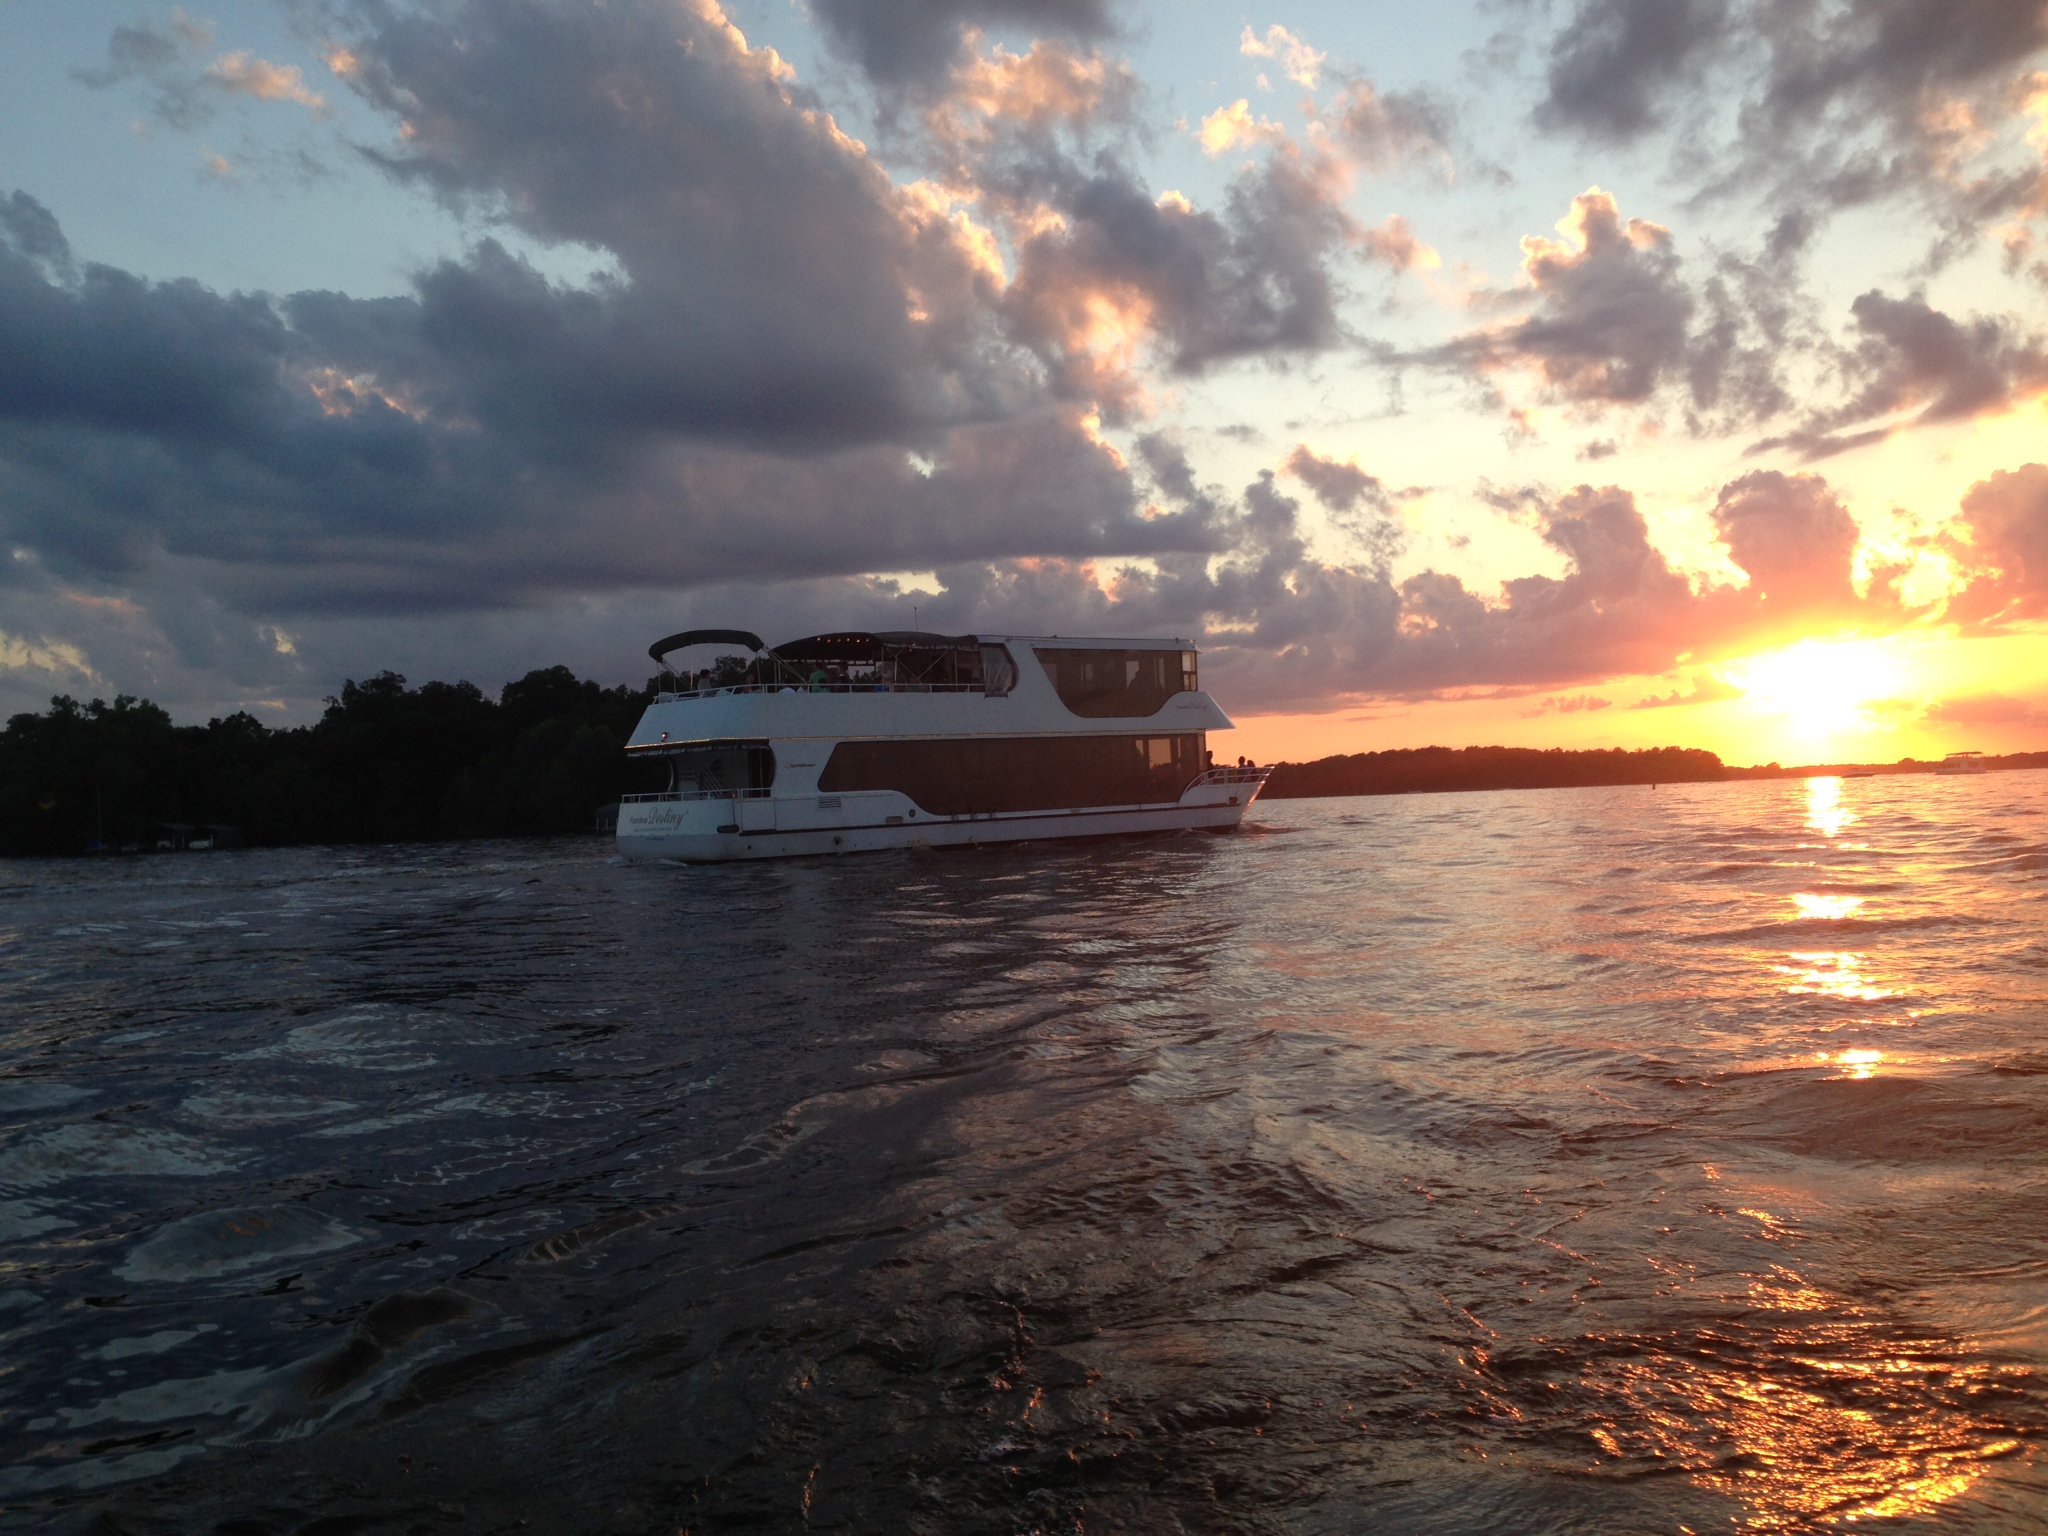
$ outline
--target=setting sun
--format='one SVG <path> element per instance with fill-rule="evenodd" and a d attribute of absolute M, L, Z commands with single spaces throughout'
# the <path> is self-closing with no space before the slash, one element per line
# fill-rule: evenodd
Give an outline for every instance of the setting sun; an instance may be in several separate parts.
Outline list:
<path fill-rule="evenodd" d="M 1727 679 L 1742 690 L 1745 701 L 1757 709 L 1790 717 L 1798 734 L 1809 739 L 1872 726 L 1871 705 L 1897 697 L 1907 682 L 1907 669 L 1895 646 L 1879 641 L 1838 642 L 1806 640 L 1787 648 L 1747 659 L 1727 669 Z"/>

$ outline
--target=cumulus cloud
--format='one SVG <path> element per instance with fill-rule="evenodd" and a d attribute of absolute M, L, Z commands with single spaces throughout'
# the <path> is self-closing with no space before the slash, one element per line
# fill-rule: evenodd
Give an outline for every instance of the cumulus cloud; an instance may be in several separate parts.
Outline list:
<path fill-rule="evenodd" d="M 1961 420 L 2002 411 L 2048 387 L 2048 340 L 2012 318 L 1978 315 L 1963 321 L 1931 306 L 1921 294 L 1896 300 L 1872 289 L 1850 305 L 1859 335 L 1839 363 L 1849 393 L 1841 403 L 1811 415 L 1795 431 L 1761 441 L 1753 451 L 1788 446 L 1813 460 L 1878 441 L 1904 428 Z"/>
<path fill-rule="evenodd" d="M 1288 137 L 1285 127 L 1279 123 L 1257 117 L 1252 113 L 1248 98 L 1241 99 L 1217 109 L 1202 120 L 1197 137 L 1205 153 L 1214 157 L 1242 148 L 1284 142 Z"/>
<path fill-rule="evenodd" d="M 528 0 L 452 0 L 429 8 L 364 7 L 334 49 L 335 75 L 399 130 L 368 153 L 391 176 L 540 245 L 603 253 L 603 276 L 563 283 L 492 239 L 426 267 L 402 296 L 224 294 L 80 261 L 45 208 L 23 193 L 0 201 L 0 534 L 29 556 L 9 573 L 8 657 L 65 658 L 117 676 L 108 654 L 185 688 L 204 670 L 251 696 L 325 677 L 370 614 L 399 655 L 486 655 L 480 636 L 559 635 L 565 614 L 612 643 L 654 623 L 736 619 L 764 630 L 842 620 L 964 628 L 1208 634 L 1214 674 L 1270 707 L 1474 688 L 1550 691 L 1550 710 L 1606 707 L 1590 686 L 1754 643 L 1793 613 L 1824 624 L 1892 623 L 1901 610 L 1883 582 L 1854 589 L 1855 523 L 1818 477 L 1749 476 L 1724 488 L 1714 522 L 1748 587 L 1690 581 L 1654 546 L 1633 495 L 1616 485 L 1526 495 L 1518 505 L 1563 572 L 1480 587 L 1428 569 L 1395 578 L 1401 496 L 1360 466 L 1301 445 L 1236 493 L 1203 483 L 1171 430 L 1105 438 L 1155 407 L 1147 392 L 1236 363 L 1305 356 L 1358 342 L 1343 320 L 1344 276 L 1362 260 L 1405 271 L 1436 259 L 1400 216 L 1363 230 L 1345 209 L 1354 176 L 1448 157 L 1450 115 L 1432 100 L 1344 76 L 1281 28 L 1252 38 L 1280 67 L 1341 82 L 1296 141 L 1239 107 L 1259 150 L 1210 205 L 1149 187 L 1128 161 L 1142 115 L 1129 67 L 1085 49 L 1112 24 L 1106 3 L 816 0 L 820 25 L 883 86 L 884 145 L 924 179 L 852 139 L 774 50 L 750 44 L 711 1 L 620 0 L 592 9 Z M 1553 239 L 1525 242 L 1522 285 L 1443 356 L 1466 368 L 1523 375 L 1579 413 L 1682 396 L 1701 412 L 1769 409 L 1770 351 L 1795 325 L 1766 304 L 1798 238 L 1686 282 L 1671 235 L 1590 189 Z M 122 46 L 128 75 L 312 106 L 304 79 L 243 52 L 215 59 L 210 38 L 146 27 Z M 1988 511 L 1966 543 L 1990 613 L 2034 602 L 2017 535 Z M 2027 343 L 2014 332 L 1992 351 L 2010 380 L 2026 379 Z M 1015 52 L 976 30 L 1016 24 L 1054 32 Z M 1871 351 L 1855 387 L 1876 400 L 1890 353 Z M 874 572 L 935 571 L 931 595 Z M 129 593 L 143 612 L 90 608 Z M 1356 540 L 1331 559 L 1330 529 Z"/>
<path fill-rule="evenodd" d="M 1537 109 L 1537 121 L 1547 127 L 1571 129 L 1599 139 L 1624 140 L 1661 125 L 1680 86 L 1696 75 L 1701 62 L 1726 41 L 1732 20 L 1727 0 L 1584 0 L 1551 43 L 1545 95 Z"/>
<path fill-rule="evenodd" d="M 1110 165 L 1089 172 L 1067 166 L 1044 188 L 1044 202 L 1054 215 L 1020 241 L 1017 277 L 1001 301 L 1014 333 L 1044 359 L 1063 393 L 1100 399 L 1112 410 L 1128 409 L 1139 396 L 1133 365 L 1151 350 L 1173 372 L 1193 375 L 1232 359 L 1318 351 L 1336 345 L 1343 335 L 1338 316 L 1339 282 L 1331 267 L 1353 229 L 1339 202 L 1345 170 L 1325 156 L 1289 148 L 1235 176 L 1220 214 L 1196 209 L 1182 199 L 1151 197 L 1129 176 Z"/>
<path fill-rule="evenodd" d="M 1950 254 L 1976 237 L 1988 218 L 2003 213 L 2042 214 L 2043 174 L 1997 131 L 2025 101 L 2030 69 L 2048 46 L 2048 13 L 2033 0 L 1852 0 L 1827 5 L 1781 4 L 1773 0 L 1580 0 L 1548 42 L 1547 89 L 1536 120 L 1551 129 L 1613 142 L 1637 140 L 1684 116 L 1691 136 L 1677 151 L 1677 164 L 1715 190 L 1768 190 L 1781 206 L 1821 211 L 1908 195 L 1937 210 L 1934 249 Z"/>
<path fill-rule="evenodd" d="M 1522 241 L 1524 296 L 1536 311 L 1521 319 L 1470 333 L 1453 344 L 1450 354 L 1482 370 L 1526 369 L 1536 374 L 1547 388 L 1565 400 L 1593 404 L 1633 404 L 1647 400 L 1663 380 L 1684 367 L 1694 298 L 1679 276 L 1679 260 L 1667 228 L 1635 217 L 1624 221 L 1612 195 L 1595 186 L 1574 199 L 1572 211 L 1557 225 L 1562 239 L 1528 236 Z"/>
<path fill-rule="evenodd" d="M 1284 465 L 1285 471 L 1304 482 L 1328 509 L 1339 512 L 1352 512 L 1362 505 L 1383 512 L 1391 511 L 1391 501 L 1382 482 L 1359 467 L 1355 461 L 1340 461 L 1319 456 L 1302 443 L 1292 451 Z"/>
<path fill-rule="evenodd" d="M 1748 573 L 1759 604 L 1766 608 L 1773 622 L 1789 626 L 1841 617 L 1859 606 L 1852 579 L 1860 531 L 1855 519 L 1824 479 L 1814 475 L 1791 476 L 1773 471 L 1749 474 L 1723 486 L 1712 513 L 1713 524 L 1734 562 Z"/>
<path fill-rule="evenodd" d="M 222 56 L 207 67 L 203 77 L 208 83 L 230 94 L 240 94 L 267 101 L 290 101 L 317 111 L 325 111 L 326 101 L 305 85 L 301 69 L 295 65 L 278 65 L 256 57 L 249 50 L 238 50 Z"/>
<path fill-rule="evenodd" d="M 1390 215 L 1378 225 L 1359 231 L 1355 238 L 1358 247 L 1367 260 L 1400 271 L 1435 269 L 1441 265 L 1441 257 L 1435 249 L 1417 236 L 1403 215 Z"/>
<path fill-rule="evenodd" d="M 1473 301 L 1482 311 L 1526 311 L 1519 318 L 1493 321 L 1426 355 L 1431 361 L 1473 371 L 1500 386 L 1518 377 L 1534 381 L 1540 398 L 1565 404 L 1583 418 L 1615 409 L 1675 410 L 1692 434 L 1718 433 L 1780 417 L 1792 404 L 1787 370 L 1830 346 L 1800 282 L 1798 266 L 1809 227 L 1782 219 L 1752 256 L 1722 250 L 1697 286 L 1688 280 L 1671 230 L 1648 220 L 1624 217 L 1613 195 L 1596 186 L 1579 195 L 1558 227 L 1559 238 L 1524 237 L 1521 283 L 1511 290 L 1475 293 Z"/>
<path fill-rule="evenodd" d="M 1449 165 L 1452 116 L 1448 105 L 1422 91 L 1381 92 L 1371 81 L 1356 77 L 1346 80 L 1327 110 L 1310 107 L 1311 124 L 1326 135 L 1363 171 L 1377 175 L 1412 162 L 1435 159 Z"/>
<path fill-rule="evenodd" d="M 1967 580 L 1949 604 L 1949 617 L 1976 625 L 2048 618 L 2048 465 L 2032 463 L 2011 471 L 1999 471 L 1973 486 L 1963 498 L 1954 533 L 1948 538 L 1948 550 Z"/>
<path fill-rule="evenodd" d="M 1314 49 L 1277 22 L 1269 26 L 1262 38 L 1248 24 L 1244 27 L 1239 46 L 1240 54 L 1246 57 L 1268 59 L 1276 63 L 1285 77 L 1310 90 L 1316 89 L 1319 70 L 1328 54 Z"/>
<path fill-rule="evenodd" d="M 106 60 L 99 68 L 72 70 L 73 78 L 94 89 L 107 89 L 132 81 L 143 81 L 150 90 L 152 116 L 169 128 L 197 128 L 213 117 L 215 99 L 221 95 L 239 95 L 262 101 L 292 102 L 324 115 L 328 104 L 306 84 L 300 66 L 268 62 L 246 49 L 231 50 L 202 67 L 198 62 L 213 43 L 214 25 L 193 19 L 176 9 L 167 25 L 148 19 L 117 26 L 108 41 Z"/>
<path fill-rule="evenodd" d="M 1027 28 L 1038 34 L 1077 38 L 1101 37 L 1114 30 L 1110 0 L 809 0 L 809 7 L 837 49 L 858 64 L 877 82 L 889 86 L 913 85 L 940 79 L 966 52 L 971 38 L 980 28 L 1000 26 Z"/>

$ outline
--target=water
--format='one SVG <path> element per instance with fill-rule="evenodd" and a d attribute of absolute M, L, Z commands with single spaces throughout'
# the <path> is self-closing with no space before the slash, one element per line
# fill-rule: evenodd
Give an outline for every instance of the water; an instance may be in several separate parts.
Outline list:
<path fill-rule="evenodd" d="M 1243 835 L 707 868 L 617 865 L 596 841 L 250 853 L 0 868 L 0 1508 L 11 1527 L 115 1532 L 774 1531 L 1618 1532 L 1862 1528 L 1993 1532 L 2048 1529 L 2048 907 L 2048 774 L 1267 803 Z"/>

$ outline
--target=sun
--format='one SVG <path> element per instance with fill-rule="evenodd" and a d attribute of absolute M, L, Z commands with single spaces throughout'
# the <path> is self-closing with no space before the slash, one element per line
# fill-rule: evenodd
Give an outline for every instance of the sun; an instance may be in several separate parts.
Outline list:
<path fill-rule="evenodd" d="M 1810 738 L 1872 728 L 1871 704 L 1898 697 L 1906 681 L 1906 670 L 1895 650 L 1880 641 L 1834 641 L 1806 640 L 1778 651 L 1761 654 L 1727 667 L 1724 677 L 1742 690 L 1745 702 L 1755 709 L 1785 716 L 1797 735 Z"/>

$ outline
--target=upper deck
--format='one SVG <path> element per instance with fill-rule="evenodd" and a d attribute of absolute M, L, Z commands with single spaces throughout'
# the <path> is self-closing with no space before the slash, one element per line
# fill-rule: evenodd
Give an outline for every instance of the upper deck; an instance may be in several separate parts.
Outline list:
<path fill-rule="evenodd" d="M 1184 640 L 1002 635 L 947 636 L 915 632 L 831 634 L 758 649 L 754 657 L 725 656 L 702 670 L 677 671 L 666 666 L 665 652 L 698 635 L 754 641 L 738 631 L 692 631 L 659 643 L 652 652 L 663 665 L 655 696 L 627 747 L 633 752 L 672 750 L 680 743 L 740 739 L 1128 733 L 1132 730 L 1181 733 L 1232 728 L 1230 720 L 1199 687 L 1196 648 Z"/>

